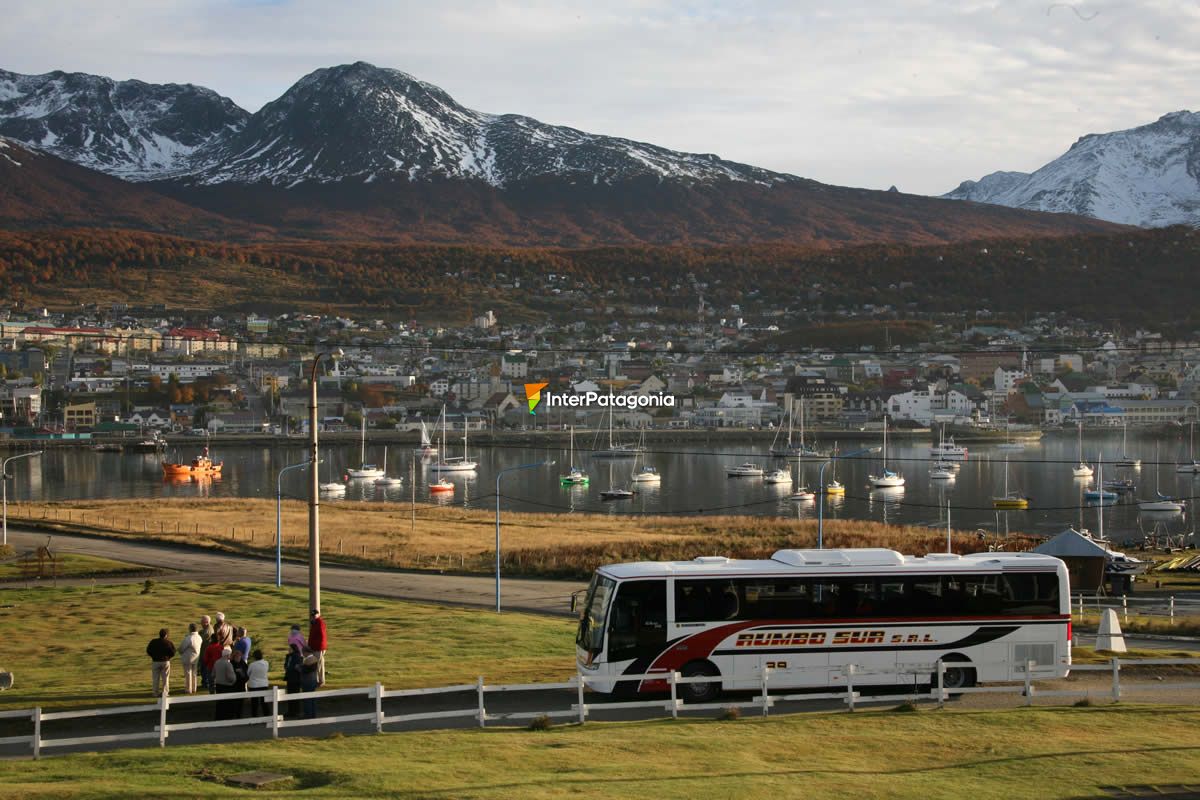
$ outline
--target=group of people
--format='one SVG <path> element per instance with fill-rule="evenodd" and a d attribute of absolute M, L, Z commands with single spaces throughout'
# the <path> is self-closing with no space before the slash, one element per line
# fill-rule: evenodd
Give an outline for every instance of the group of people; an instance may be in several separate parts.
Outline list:
<path fill-rule="evenodd" d="M 237 627 L 228 622 L 223 613 L 219 612 L 214 617 L 202 616 L 198 623 L 191 623 L 187 634 L 177 648 L 170 638 L 168 628 L 160 629 L 159 636 L 148 643 L 146 651 L 152 662 L 152 687 L 156 696 L 169 694 L 171 663 L 177 654 L 182 665 L 186 694 L 195 694 L 198 684 L 213 694 L 232 694 L 270 689 L 270 664 L 264 657 L 261 649 L 254 649 L 252 640 L 245 627 Z M 325 683 L 325 657 L 328 644 L 326 624 L 318 609 L 312 609 L 308 637 L 303 636 L 299 625 L 293 625 L 287 640 L 288 649 L 284 661 L 284 678 L 288 694 L 314 691 Z M 236 696 L 216 702 L 215 719 L 241 718 L 243 701 Z M 263 697 L 251 697 L 251 717 L 263 716 Z M 315 700 L 307 699 L 303 702 L 305 716 L 316 717 Z M 289 715 L 296 716 L 299 711 L 296 701 L 289 701 Z"/>

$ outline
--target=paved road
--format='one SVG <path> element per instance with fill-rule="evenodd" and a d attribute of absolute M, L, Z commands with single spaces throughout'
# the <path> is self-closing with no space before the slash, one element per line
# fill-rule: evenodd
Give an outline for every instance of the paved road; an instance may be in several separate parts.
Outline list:
<path fill-rule="evenodd" d="M 209 582 L 273 582 L 275 578 L 275 560 L 205 550 L 81 535 L 53 534 L 51 547 L 56 551 L 88 554 L 172 571 L 161 579 Z M 495 583 L 493 577 L 363 569 L 322 564 L 321 576 L 323 589 L 425 602 L 490 607 L 495 605 Z M 522 579 L 502 579 L 502 609 L 568 616 L 570 593 L 585 587 L 581 582 Z M 9 527 L 9 541 L 19 552 L 45 544 L 48 534 Z M 283 581 L 291 585 L 307 585 L 307 564 L 284 561 Z"/>

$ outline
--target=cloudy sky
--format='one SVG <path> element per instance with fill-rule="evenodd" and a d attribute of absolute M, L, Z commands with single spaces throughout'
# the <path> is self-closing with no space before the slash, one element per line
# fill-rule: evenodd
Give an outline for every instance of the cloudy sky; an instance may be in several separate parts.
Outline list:
<path fill-rule="evenodd" d="M 484 111 L 522 113 L 553 123 L 721 156 L 832 183 L 935 194 L 997 169 L 1032 170 L 1064 151 L 1081 135 L 1145 124 L 1172 110 L 1200 108 L 1200 2 L 1109 2 L 1045 3 L 973 0 L 658 2 L 627 0 L 596 2 L 443 2 L 386 0 L 6 0 L 0 30 L 0 68 L 29 74 L 59 69 L 154 81 L 204 84 L 253 111 L 314 68 L 357 60 L 397 68 L 441 86 L 464 105 Z"/>

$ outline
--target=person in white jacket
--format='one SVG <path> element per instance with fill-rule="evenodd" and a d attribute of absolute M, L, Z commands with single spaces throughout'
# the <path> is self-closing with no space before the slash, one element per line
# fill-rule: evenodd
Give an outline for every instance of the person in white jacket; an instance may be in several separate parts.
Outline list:
<path fill-rule="evenodd" d="M 179 646 L 178 650 L 184 674 L 186 693 L 190 695 L 195 693 L 197 684 L 197 673 L 202 647 L 202 641 L 195 623 L 190 623 L 189 632 L 183 639 Z"/>
<path fill-rule="evenodd" d="M 263 658 L 261 650 L 255 649 L 252 654 L 252 660 L 248 667 L 248 675 L 247 690 L 251 692 L 258 691 L 270 688 L 269 679 L 269 662 Z M 264 697 L 252 697 L 250 717 L 259 717 L 264 715 Z"/>

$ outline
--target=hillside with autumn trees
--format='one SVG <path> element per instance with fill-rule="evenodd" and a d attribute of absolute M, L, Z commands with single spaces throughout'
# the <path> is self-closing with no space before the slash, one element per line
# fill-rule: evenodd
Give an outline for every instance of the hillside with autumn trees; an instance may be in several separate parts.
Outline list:
<path fill-rule="evenodd" d="M 773 307 L 826 309 L 866 303 L 935 312 L 986 308 L 996 312 L 1066 311 L 1091 319 L 1119 319 L 1131 324 L 1195 324 L 1200 297 L 1192 272 L 1200 259 L 1200 232 L 1183 227 L 1155 230 L 1132 230 L 1115 235 L 987 240 L 936 246 L 865 245 L 835 249 L 779 244 L 708 247 L 505 248 L 500 247 L 315 243 L 223 244 L 139 232 L 83 229 L 47 232 L 0 232 L 0 291 L 20 303 L 55 306 L 112 299 L 198 308 L 370 309 L 379 314 L 468 315 L 471 308 L 506 307 L 532 318 L 597 313 L 620 302 L 685 312 L 695 306 L 694 284 L 707 283 L 706 297 L 738 302 L 749 296 L 769 298 Z M 543 284 L 547 275 L 556 275 L 565 291 L 548 296 Z"/>

